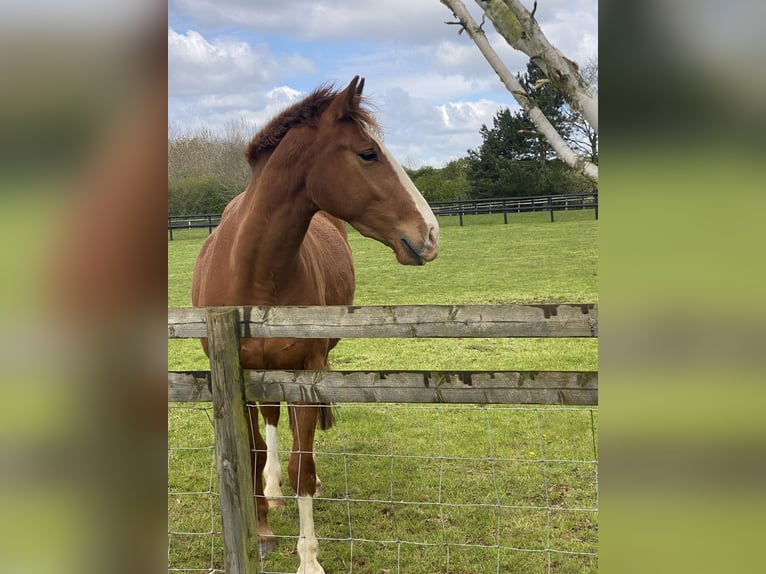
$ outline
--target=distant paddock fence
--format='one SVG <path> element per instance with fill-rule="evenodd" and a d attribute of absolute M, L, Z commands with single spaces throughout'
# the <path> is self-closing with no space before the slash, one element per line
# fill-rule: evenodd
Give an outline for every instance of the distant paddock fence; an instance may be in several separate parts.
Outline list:
<path fill-rule="evenodd" d="M 463 215 L 480 215 L 503 214 L 504 224 L 508 224 L 508 214 L 512 214 L 549 211 L 551 223 L 555 220 L 553 212 L 593 209 L 595 218 L 598 219 L 598 192 L 590 193 L 519 197 L 458 200 L 450 201 L 436 201 L 429 203 L 436 216 L 458 216 L 460 226 L 463 226 Z"/>
<path fill-rule="evenodd" d="M 598 192 L 591 193 L 538 196 L 439 201 L 429 202 L 435 215 L 442 217 L 458 216 L 460 227 L 464 225 L 464 216 L 502 214 L 504 223 L 508 224 L 508 214 L 540 212 L 550 212 L 550 222 L 554 222 L 554 212 L 563 211 L 594 210 L 595 219 L 598 219 Z M 168 225 L 169 239 L 173 241 L 173 230 L 208 229 L 209 234 L 219 224 L 221 214 L 195 214 L 193 215 L 168 215 Z"/>
<path fill-rule="evenodd" d="M 173 241 L 173 231 L 176 230 L 198 229 L 207 228 L 209 234 L 220 222 L 221 214 L 197 214 L 193 215 L 180 215 L 178 216 L 168 215 L 168 225 L 169 239 Z"/>
<path fill-rule="evenodd" d="M 259 562 L 247 430 L 247 404 L 262 401 L 310 402 L 375 405 L 432 404 L 476 405 L 472 409 L 484 409 L 489 430 L 497 424 L 491 405 L 547 405 L 534 413 L 539 453 L 530 450 L 531 461 L 500 453 L 501 445 L 489 441 L 494 458 L 488 462 L 475 457 L 401 457 L 421 460 L 424 477 L 428 463 L 438 461 L 438 502 L 417 503 L 425 514 L 435 507 L 433 520 L 444 530 L 449 512 L 482 512 L 497 522 L 488 540 L 460 540 L 408 541 L 398 534 L 385 541 L 352 538 L 352 506 L 363 502 L 383 504 L 410 511 L 406 501 L 395 500 L 393 480 L 395 454 L 391 453 L 391 499 L 357 500 L 350 496 L 347 476 L 345 497 L 321 499 L 348 506 L 348 534 L 322 538 L 322 518 L 316 518 L 320 544 L 350 544 L 349 571 L 365 571 L 368 559 L 357 556 L 367 542 L 381 552 L 387 544 L 396 545 L 392 555 L 398 574 L 404 555 L 414 547 L 419 560 L 429 560 L 429 551 L 446 552 L 446 571 L 465 571 L 458 566 L 462 550 L 473 547 L 493 560 L 492 572 L 503 572 L 512 567 L 531 572 L 532 562 L 507 562 L 520 556 L 555 573 L 557 560 L 575 560 L 577 565 L 562 567 L 566 571 L 596 572 L 596 541 L 579 545 L 557 538 L 559 529 L 589 530 L 597 512 L 597 454 L 593 411 L 598 403 L 598 371 L 283 371 L 243 370 L 239 360 L 239 338 L 297 337 L 302 338 L 598 338 L 598 306 L 594 304 L 448 306 L 444 305 L 384 306 L 169 308 L 168 312 L 168 339 L 208 338 L 211 371 L 168 371 L 168 401 L 172 403 L 212 403 L 223 548 L 220 565 L 211 564 L 205 571 L 233 574 L 256 574 L 264 564 Z M 453 462 L 490 466 L 496 501 L 492 503 L 466 502 L 441 505 L 445 467 Z M 579 409 L 588 419 L 583 454 L 567 456 L 566 448 L 545 458 L 540 416 L 565 406 Z M 545 491 L 542 500 L 521 504 L 504 501 L 509 487 L 498 487 L 517 468 L 534 463 Z M 528 549 L 514 546 L 510 514 L 525 512 L 540 517 L 539 545 Z M 575 469 L 595 491 L 583 494 L 571 508 L 561 501 L 569 489 L 575 489 L 574 479 L 554 480 L 557 465 Z M 564 513 L 586 516 L 585 526 L 559 520 Z M 444 567 L 444 556 L 439 554 L 431 571 Z M 334 453 L 347 465 L 354 453 Z M 439 421 L 449 416 L 448 411 L 436 410 Z M 455 432 L 439 423 L 439 434 Z M 168 571 L 191 571 L 195 568 L 173 567 Z M 417 464 L 411 479 L 419 482 Z M 381 515 L 394 512 L 385 506 Z M 392 418 L 387 414 L 390 433 Z M 189 533 L 169 532 L 171 536 Z"/>

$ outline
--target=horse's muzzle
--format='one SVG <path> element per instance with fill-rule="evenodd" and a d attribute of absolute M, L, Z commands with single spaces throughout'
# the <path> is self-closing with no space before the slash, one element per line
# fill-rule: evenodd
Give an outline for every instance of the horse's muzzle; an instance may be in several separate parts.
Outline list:
<path fill-rule="evenodd" d="M 399 259 L 400 263 L 414 265 L 424 265 L 426 262 L 434 260 L 438 254 L 438 244 L 430 240 L 435 237 L 433 233 L 431 233 L 428 241 L 418 248 L 414 246 L 407 238 L 402 237 L 401 242 L 404 248 L 404 251 L 410 260 L 408 261 L 403 261 Z"/>

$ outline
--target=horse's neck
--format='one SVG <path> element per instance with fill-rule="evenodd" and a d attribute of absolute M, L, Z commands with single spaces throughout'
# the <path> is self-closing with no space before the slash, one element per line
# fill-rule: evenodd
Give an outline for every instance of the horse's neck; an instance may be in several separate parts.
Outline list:
<path fill-rule="evenodd" d="M 235 275 L 245 288 L 255 288 L 263 295 L 271 294 L 275 297 L 278 286 L 294 275 L 299 264 L 299 253 L 314 211 L 300 180 L 289 181 L 268 169 L 255 172 L 239 206 L 239 220 L 230 260 L 237 271 Z"/>

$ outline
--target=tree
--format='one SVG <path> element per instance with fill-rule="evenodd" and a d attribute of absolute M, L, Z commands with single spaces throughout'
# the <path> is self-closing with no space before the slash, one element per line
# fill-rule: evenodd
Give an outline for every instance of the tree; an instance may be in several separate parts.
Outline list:
<path fill-rule="evenodd" d="M 567 113 L 566 123 L 569 125 L 569 133 L 566 138 L 572 148 L 589 158 L 592 163 L 598 165 L 598 132 L 591 127 L 581 112 L 570 108 Z M 594 92 L 598 93 L 598 59 L 594 57 L 588 60 L 585 64 L 582 70 L 583 77 Z"/>
<path fill-rule="evenodd" d="M 466 197 L 469 185 L 467 177 L 468 161 L 465 157 L 450 162 L 441 169 L 428 166 L 422 167 L 418 169 L 404 168 L 408 175 L 427 201 L 439 201 L 459 199 Z"/>
<path fill-rule="evenodd" d="M 430 202 L 444 199 L 443 181 L 436 168 L 429 166 L 425 166 L 415 170 L 407 170 L 410 178 L 426 200 Z"/>
<path fill-rule="evenodd" d="M 221 213 L 228 202 L 242 190 L 227 184 L 211 176 L 194 176 L 168 179 L 168 215 L 214 214 Z"/>
<path fill-rule="evenodd" d="M 567 58 L 549 42 L 537 23 L 534 16 L 537 6 L 536 0 L 531 14 L 519 0 L 476 0 L 477 4 L 481 7 L 492 22 L 495 28 L 511 46 L 529 56 L 530 60 L 542 69 L 547 77 L 576 111 L 582 114 L 594 129 L 598 130 L 598 97 L 581 73 L 577 64 Z"/>
<path fill-rule="evenodd" d="M 530 190 L 529 164 L 534 157 L 534 152 L 529 144 L 529 137 L 523 134 L 530 128 L 520 113 L 512 114 L 508 108 L 498 111 L 493 120 L 492 129 L 483 124 L 479 130 L 484 143 L 476 150 L 468 150 L 469 166 L 467 177 L 471 185 L 473 197 L 496 197 L 534 194 Z"/>
<path fill-rule="evenodd" d="M 568 139 L 571 129 L 567 122 L 568 114 L 566 102 L 561 93 L 553 84 L 545 81 L 545 73 L 535 64 L 531 62 L 527 64 L 527 72 L 523 75 L 517 75 L 518 81 L 529 95 L 537 104 L 539 108 L 554 128 L 563 138 Z M 544 136 L 535 128 L 534 123 L 525 111 L 521 113 L 522 123 L 529 127 L 524 127 L 522 134 L 529 138 L 529 145 L 533 151 L 538 164 L 537 176 L 540 184 L 536 186 L 539 194 L 560 193 L 560 191 L 543 191 L 547 189 L 546 181 L 548 161 L 556 157 L 555 152 Z"/>
<path fill-rule="evenodd" d="M 168 213 L 174 215 L 213 213 L 220 213 L 225 205 L 236 195 L 245 189 L 250 177 L 250 169 L 244 157 L 244 151 L 249 140 L 248 127 L 243 123 L 229 123 L 221 134 L 204 129 L 194 135 L 179 134 L 176 126 L 168 125 Z"/>
<path fill-rule="evenodd" d="M 450 190 L 450 196 L 446 199 L 463 199 L 467 197 L 469 193 L 469 184 L 467 174 L 469 166 L 469 162 L 468 158 L 464 157 L 449 162 L 441 169 L 444 178 L 448 185 Z"/>
<path fill-rule="evenodd" d="M 545 73 L 546 79 L 557 87 L 571 107 L 581 113 L 595 131 L 598 125 L 598 98 L 580 75 L 577 65 L 568 59 L 549 43 L 534 19 L 534 10 L 530 14 L 518 0 L 476 0 L 497 30 L 511 46 L 527 54 Z M 441 0 L 458 19 L 457 24 L 470 36 L 506 87 L 529 116 L 538 131 L 564 161 L 597 183 L 598 177 L 598 166 L 573 150 L 551 123 L 534 100 L 504 64 L 489 43 L 483 30 L 473 19 L 461 0 Z"/>
<path fill-rule="evenodd" d="M 484 125 L 479 129 L 484 143 L 476 150 L 469 150 L 469 163 L 468 176 L 474 197 L 487 197 L 555 194 L 569 192 L 587 191 L 592 188 L 592 183 L 583 183 L 583 178 L 576 177 L 573 169 L 562 162 L 547 140 L 540 134 L 531 118 L 524 110 L 513 112 L 505 108 L 496 114 L 491 128 Z M 545 78 L 542 72 L 535 64 L 529 63 L 525 74 L 517 74 L 516 79 L 535 100 L 539 108 L 559 134 L 567 138 L 572 130 L 570 124 L 570 110 L 562 95 L 552 83 L 540 81 Z"/>

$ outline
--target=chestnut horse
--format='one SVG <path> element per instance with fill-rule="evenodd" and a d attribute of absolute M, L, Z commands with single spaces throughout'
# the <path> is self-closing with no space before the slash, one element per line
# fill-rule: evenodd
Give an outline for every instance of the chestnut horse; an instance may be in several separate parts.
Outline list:
<path fill-rule="evenodd" d="M 364 80 L 356 76 L 342 92 L 323 86 L 272 119 L 251 141 L 245 153 L 253 173 L 247 189 L 227 204 L 218 227 L 203 244 L 194 269 L 192 299 L 194 306 L 287 305 L 352 305 L 355 287 L 353 259 L 346 233 L 346 221 L 364 235 L 390 246 L 400 264 L 421 265 L 437 257 L 439 230 L 435 216 L 412 182 L 378 137 L 379 127 L 361 103 Z M 294 440 L 287 471 L 298 501 L 300 532 L 297 548 L 300 560 L 298 574 L 325 574 L 317 559 L 318 544 L 313 524 L 313 499 L 317 485 L 313 445 L 316 425 L 328 429 L 333 421 L 330 405 L 290 404 L 288 410 Z M 274 547 L 274 537 L 268 522 L 268 508 L 280 502 L 281 471 L 277 457 L 277 426 L 280 405 L 259 405 L 265 420 L 266 442 L 259 431 L 256 408 L 251 409 L 250 434 L 259 543 L 262 552 Z M 326 370 L 329 351 L 337 344 L 338 339 L 241 339 L 241 363 L 247 369 Z"/>

